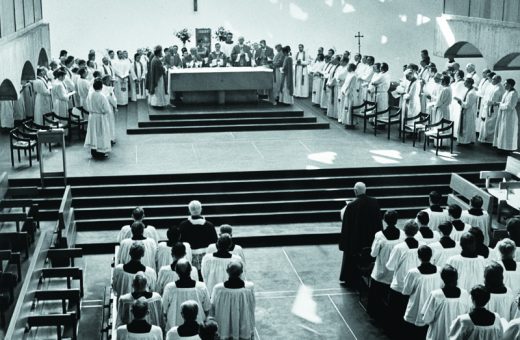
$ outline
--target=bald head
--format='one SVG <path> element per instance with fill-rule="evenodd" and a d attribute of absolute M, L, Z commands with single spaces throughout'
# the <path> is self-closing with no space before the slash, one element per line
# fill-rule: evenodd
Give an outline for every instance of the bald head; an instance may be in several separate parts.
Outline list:
<path fill-rule="evenodd" d="M 132 285 L 135 293 L 136 292 L 141 292 L 146 291 L 147 283 L 147 279 L 143 272 L 141 271 L 140 270 L 134 277 L 134 279 Z"/>
<path fill-rule="evenodd" d="M 357 182 L 354 186 L 354 191 L 356 196 L 362 195 L 366 193 L 366 185 L 362 182 Z"/>
<path fill-rule="evenodd" d="M 237 278 L 238 278 L 242 275 L 243 271 L 243 264 L 239 261 L 233 261 L 229 263 L 226 270 L 230 279 Z"/>

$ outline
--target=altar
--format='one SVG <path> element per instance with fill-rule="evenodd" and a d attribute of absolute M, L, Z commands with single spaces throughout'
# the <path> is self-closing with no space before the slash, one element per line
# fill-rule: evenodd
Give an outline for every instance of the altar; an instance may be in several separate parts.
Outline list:
<path fill-rule="evenodd" d="M 272 69 L 261 67 L 227 67 L 225 68 L 203 68 L 173 69 L 169 70 L 169 83 L 170 97 L 173 101 L 175 97 L 175 92 L 182 92 L 182 97 L 183 103 L 192 104 L 204 103 L 205 104 L 212 104 L 216 103 L 220 104 L 258 102 L 258 90 L 271 90 L 273 87 L 273 73 Z"/>

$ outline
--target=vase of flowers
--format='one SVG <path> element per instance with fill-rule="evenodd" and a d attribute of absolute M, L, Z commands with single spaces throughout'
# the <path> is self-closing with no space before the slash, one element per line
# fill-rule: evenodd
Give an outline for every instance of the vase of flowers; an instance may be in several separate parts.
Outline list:
<path fill-rule="evenodd" d="M 215 32 L 215 38 L 219 40 L 220 41 L 226 41 L 227 39 L 227 35 L 229 31 L 227 30 L 222 26 L 220 26 Z"/>
<path fill-rule="evenodd" d="M 187 28 L 185 28 L 181 30 L 176 32 L 175 35 L 183 44 L 183 48 L 184 46 L 185 48 L 186 42 L 189 42 L 191 37 L 191 33 L 189 32 Z"/>

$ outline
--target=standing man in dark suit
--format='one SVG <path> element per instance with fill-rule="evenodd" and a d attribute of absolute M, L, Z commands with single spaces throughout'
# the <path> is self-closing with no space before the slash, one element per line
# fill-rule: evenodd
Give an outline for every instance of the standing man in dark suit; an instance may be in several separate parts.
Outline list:
<path fill-rule="evenodd" d="M 274 52 L 272 48 L 266 45 L 266 41 L 264 40 L 260 40 L 260 47 L 256 50 L 255 55 L 255 60 L 256 66 L 262 66 L 271 64 L 273 60 L 274 56 Z"/>
<path fill-rule="evenodd" d="M 380 208 L 376 199 L 366 195 L 366 187 L 364 183 L 358 182 L 354 187 L 356 199 L 347 204 L 342 221 L 342 228 L 339 245 L 339 249 L 343 252 L 343 259 L 340 277 L 340 281 L 351 287 L 355 287 L 359 281 L 359 274 L 356 269 L 356 265 L 355 261 L 356 255 L 360 253 L 363 248 L 370 247 L 373 241 L 376 232 L 382 230 L 382 220 Z"/>

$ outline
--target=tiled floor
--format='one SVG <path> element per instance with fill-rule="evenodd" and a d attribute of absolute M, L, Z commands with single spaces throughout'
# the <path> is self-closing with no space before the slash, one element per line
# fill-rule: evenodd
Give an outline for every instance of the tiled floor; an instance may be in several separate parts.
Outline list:
<path fill-rule="evenodd" d="M 117 136 L 118 142 L 108 160 L 100 161 L 92 160 L 90 154 L 83 147 L 82 141 L 76 140 L 67 147 L 67 160 L 69 176 L 117 175 L 130 174 L 204 172 L 322 168 L 432 164 L 442 164 L 458 162 L 468 163 L 501 160 L 505 156 L 497 156 L 494 150 L 489 146 L 478 144 L 461 148 L 455 147 L 454 153 L 450 154 L 444 149 L 437 158 L 433 150 L 423 151 L 421 146 L 413 148 L 410 141 L 403 143 L 397 139 L 396 132 L 392 132 L 392 139 L 388 142 L 385 131 L 375 136 L 370 132 L 364 134 L 359 128 L 355 130 L 346 130 L 338 123 L 325 117 L 320 110 L 305 101 L 296 101 L 304 109 L 306 115 L 317 115 L 320 121 L 329 121 L 332 127 L 327 130 L 268 131 L 181 134 L 135 135 L 126 135 L 126 122 L 127 108 L 122 107 L 117 114 Z M 12 169 L 10 162 L 8 134 L 4 133 L 0 135 L 0 171 L 8 171 L 11 177 L 39 177 L 38 162 L 30 169 L 25 158 Z M 61 167 L 61 157 L 56 148 L 52 153 L 44 151 L 44 159 L 48 172 Z"/>
<path fill-rule="evenodd" d="M 262 340 L 277 340 L 336 339 L 340 340 L 361 339 L 386 339 L 386 337 L 373 323 L 359 303 L 359 299 L 357 294 L 344 288 L 339 284 L 338 279 L 341 262 L 341 255 L 336 246 L 293 246 L 295 247 L 257 248 L 245 249 L 246 262 L 246 278 L 255 283 L 256 297 L 256 338 Z M 101 300 L 103 296 L 104 287 L 109 284 L 111 255 L 94 255 L 85 257 L 85 284 L 86 292 L 83 304 L 82 317 L 79 328 L 79 339 L 89 339 L 98 336 L 101 322 Z M 312 297 L 303 300 L 303 307 L 297 308 L 297 314 L 310 315 L 305 318 L 295 315 L 293 308 L 299 290 L 302 285 L 312 289 Z M 320 319 L 313 320 L 313 314 Z"/>

